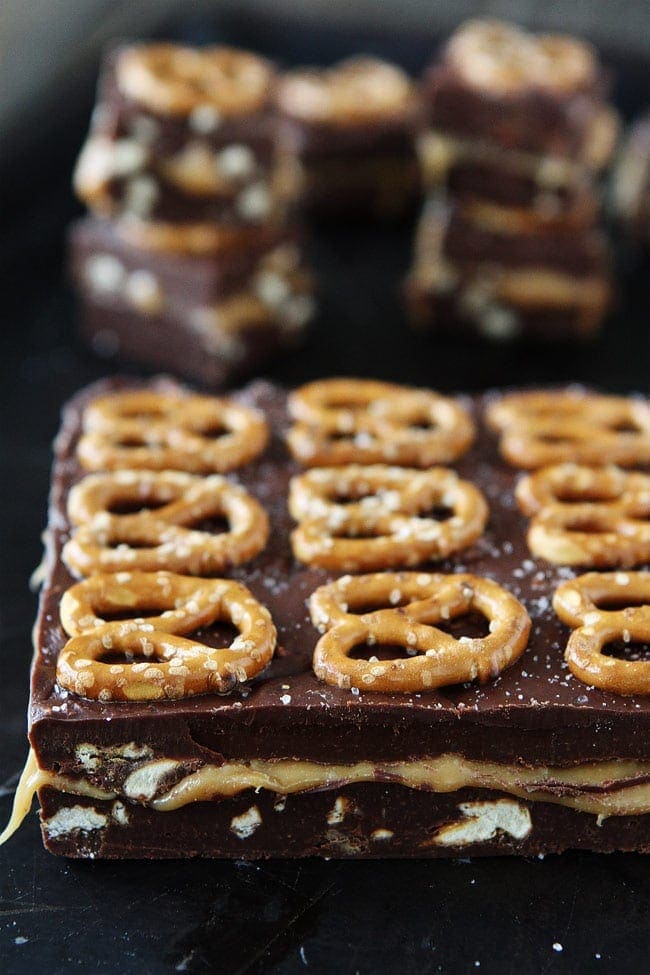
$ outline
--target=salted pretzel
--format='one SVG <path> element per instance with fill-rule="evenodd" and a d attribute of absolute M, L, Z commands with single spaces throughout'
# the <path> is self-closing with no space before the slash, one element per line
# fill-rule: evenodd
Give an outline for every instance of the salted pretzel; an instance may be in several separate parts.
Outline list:
<path fill-rule="evenodd" d="M 181 698 L 210 693 L 224 693 L 262 671 L 272 657 L 276 640 L 276 631 L 268 612 L 241 583 L 222 579 L 200 580 L 163 572 L 151 573 L 131 572 L 95 576 L 72 587 L 62 597 L 60 613 L 62 625 L 71 638 L 60 652 L 57 662 L 57 682 L 82 697 L 103 701 L 136 701 Z M 215 648 L 185 636 L 218 621 L 231 622 L 240 632 L 228 648 Z M 138 610 L 147 611 L 160 610 L 160 616 L 137 617 Z M 113 616 L 119 614 L 124 618 L 107 622 L 99 614 Z M 127 659 L 111 662 L 102 659 L 120 654 Z"/>
<path fill-rule="evenodd" d="M 627 472 L 614 466 L 594 468 L 569 463 L 545 468 L 525 477 L 518 483 L 515 493 L 520 508 L 525 514 L 534 516 L 528 534 L 528 544 L 533 554 L 559 564 L 593 567 L 621 566 L 630 567 L 650 561 L 650 476 L 639 472 Z"/>
<path fill-rule="evenodd" d="M 403 110 L 413 95 L 413 87 L 407 75 L 394 65 L 370 57 L 357 57 L 346 60 L 327 70 L 300 70 L 287 73 L 279 82 L 277 98 L 280 108 L 291 116 L 324 122 L 349 123 L 353 124 L 371 119 L 389 117 Z"/>
<path fill-rule="evenodd" d="M 593 83 L 596 72 L 596 60 L 592 49 L 584 43 L 562 35 L 535 35 L 503 22 L 487 19 L 470 21 L 462 26 L 453 36 L 446 48 L 447 59 L 467 82 L 497 95 L 507 95 L 533 88 L 549 89 L 555 92 L 568 92 L 582 89 Z"/>
<path fill-rule="evenodd" d="M 650 403 L 641 399 L 597 395 L 578 390 L 559 392 L 538 391 L 509 394 L 494 402 L 487 408 L 485 417 L 488 427 L 501 433 L 500 450 L 504 458 L 514 466 L 531 469 L 558 463 L 572 462 L 597 465 L 612 464 L 628 467 L 650 465 Z"/>
<path fill-rule="evenodd" d="M 650 504 L 650 474 L 623 470 L 613 465 L 597 467 L 579 465 L 571 462 L 543 468 L 520 479 L 514 492 L 520 509 L 526 516 L 533 516 L 550 505 L 560 504 L 572 508 L 576 503 L 623 504 L 639 501 Z"/>
<path fill-rule="evenodd" d="M 204 48 L 199 50 L 167 43 L 133 45 L 120 52 L 116 66 L 117 83 L 123 95 L 161 115 L 185 116 L 200 107 L 208 106 L 221 116 L 229 117 L 247 114 L 260 110 L 268 101 L 273 72 L 269 63 L 251 53 L 227 47 Z"/>
<path fill-rule="evenodd" d="M 468 413 L 454 401 L 430 391 L 376 381 L 343 378 L 317 381 L 301 387 L 290 395 L 288 406 L 291 417 L 296 421 L 286 437 L 293 457 L 308 467 L 385 463 L 428 468 L 434 464 L 453 462 L 468 449 L 474 438 L 474 425 Z"/>
<path fill-rule="evenodd" d="M 214 397 L 140 389 L 117 392 L 96 398 L 84 409 L 83 420 L 84 431 L 77 446 L 77 457 L 83 467 L 92 471 L 125 469 L 182 470 L 191 473 L 223 473 L 243 466 L 262 452 L 268 440 L 268 426 L 260 412 L 232 401 Z"/>
<path fill-rule="evenodd" d="M 650 572 L 619 572 L 612 573 L 588 573 L 561 585 L 554 594 L 553 606 L 558 616 L 573 629 L 565 650 L 565 658 L 572 673 L 587 684 L 622 695 L 650 695 L 650 660 L 625 660 L 603 654 L 605 646 L 615 640 L 621 640 L 625 643 L 650 641 Z"/>
<path fill-rule="evenodd" d="M 424 471 L 375 465 L 367 466 L 352 465 L 341 468 L 313 469 L 290 482 L 289 510 L 300 522 L 290 537 L 294 554 L 300 561 L 332 571 L 354 572 L 414 565 L 434 559 L 441 559 L 473 543 L 483 532 L 488 516 L 488 507 L 480 491 L 468 482 L 460 479 L 454 471 L 444 468 L 434 468 Z M 438 520 L 424 514 L 434 508 L 450 509 L 448 517 Z M 351 498 L 351 504 L 336 503 L 337 499 Z"/>
<path fill-rule="evenodd" d="M 204 478 L 175 471 L 116 471 L 105 474 L 89 475 L 71 489 L 68 500 L 68 515 L 75 528 L 62 553 L 65 564 L 78 575 L 136 569 L 143 571 L 167 570 L 188 575 L 214 575 L 228 567 L 248 561 L 264 549 L 269 533 L 268 519 L 262 507 L 248 492 L 219 475 Z M 213 518 L 226 518 L 229 530 L 220 533 L 192 528 L 200 523 Z M 136 509 L 126 514 L 114 513 L 114 508 Z"/>
<path fill-rule="evenodd" d="M 412 693 L 477 679 L 482 683 L 494 678 L 522 654 L 527 644 L 531 623 L 526 610 L 516 598 L 491 580 L 466 574 L 449 575 L 408 573 L 384 573 L 342 578 L 317 590 L 310 599 L 311 620 L 322 634 L 314 653 L 313 664 L 316 675 L 329 684 L 343 688 L 357 687 L 363 690 Z M 489 634 L 484 638 L 453 637 L 435 625 L 476 611 L 489 620 Z M 351 650 L 365 643 L 404 646 L 409 658 L 357 660 L 350 658 Z"/>

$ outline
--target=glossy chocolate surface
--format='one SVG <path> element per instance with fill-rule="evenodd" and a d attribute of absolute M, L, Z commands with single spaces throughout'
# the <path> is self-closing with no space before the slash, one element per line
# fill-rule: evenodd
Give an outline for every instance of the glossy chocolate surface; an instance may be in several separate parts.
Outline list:
<path fill-rule="evenodd" d="M 287 424 L 284 391 L 265 382 L 256 382 L 235 395 L 239 401 L 264 409 L 273 430 L 272 444 L 261 458 L 233 476 L 258 497 L 269 513 L 273 529 L 267 549 L 254 561 L 233 571 L 270 610 L 278 629 L 278 650 L 268 670 L 251 684 L 227 697 L 208 696 L 179 701 L 122 705 L 83 700 L 58 688 L 55 679 L 56 657 L 65 639 L 57 618 L 60 595 L 73 581 L 58 558 L 69 530 L 64 504 L 68 488 L 82 476 L 74 456 L 83 404 L 100 393 L 119 387 L 123 381 L 113 379 L 82 391 L 67 407 L 57 445 L 49 524 L 48 569 L 36 631 L 37 652 L 32 679 L 30 737 L 43 767 L 72 771 L 74 746 L 79 743 L 149 743 L 155 754 L 217 763 L 223 758 L 302 757 L 328 763 L 360 760 L 399 760 L 454 751 L 499 762 L 553 765 L 613 758 L 648 758 L 650 699 L 618 696 L 588 687 L 569 673 L 562 659 L 568 631 L 554 615 L 550 602 L 555 586 L 575 573 L 531 558 L 524 543 L 526 520 L 517 512 L 512 494 L 517 473 L 499 461 L 494 440 L 479 420 L 485 399 L 463 400 L 477 415 L 478 433 L 475 447 L 457 465 L 460 474 L 482 487 L 492 511 L 487 532 L 475 546 L 436 567 L 440 571 L 466 571 L 494 578 L 525 602 L 533 623 L 528 649 L 513 666 L 488 685 L 461 685 L 413 695 L 354 693 L 320 684 L 310 666 L 317 635 L 309 620 L 304 600 L 328 578 L 324 572 L 295 564 L 287 537 L 292 524 L 286 508 L 288 479 L 298 468 L 288 460 L 282 436 Z"/>

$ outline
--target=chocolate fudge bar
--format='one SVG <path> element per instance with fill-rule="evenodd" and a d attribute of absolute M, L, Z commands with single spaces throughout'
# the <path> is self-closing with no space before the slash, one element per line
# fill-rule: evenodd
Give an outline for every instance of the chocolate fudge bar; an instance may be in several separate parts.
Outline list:
<path fill-rule="evenodd" d="M 302 266 L 296 233 L 268 228 L 247 245 L 203 255 L 148 250 L 131 246 L 121 238 L 113 222 L 88 217 L 73 226 L 70 240 L 72 276 L 82 303 L 80 329 L 83 340 L 99 355 L 120 357 L 155 368 L 174 370 L 209 385 L 219 385 L 250 372 L 277 353 L 296 344 L 313 312 L 312 281 Z"/>
<path fill-rule="evenodd" d="M 464 336 L 499 340 L 522 339 L 583 340 L 595 334 L 609 305 L 610 289 L 606 244 L 599 228 L 600 195 L 597 175 L 613 154 L 618 120 L 606 101 L 608 82 L 595 52 L 588 45 L 569 37 L 530 34 L 510 24 L 487 20 L 466 22 L 450 39 L 437 62 L 428 69 L 421 84 L 422 111 L 426 119 L 417 143 L 429 197 L 417 233 L 414 266 L 406 285 L 407 302 L 415 324 Z"/>
<path fill-rule="evenodd" d="M 565 339 L 582 340 L 591 337 L 600 324 L 611 301 L 611 286 L 606 244 L 598 230 L 576 232 L 562 227 L 531 232 L 513 225 L 512 211 L 495 211 L 496 220 L 485 221 L 482 210 L 468 214 L 465 208 L 435 200 L 430 202 L 421 219 L 416 242 L 414 264 L 404 288 L 412 322 L 417 326 L 464 336 L 474 336 L 496 341 L 508 341 L 516 339 L 549 340 Z"/>
<path fill-rule="evenodd" d="M 47 539 L 46 570 L 36 627 L 29 732 L 33 752 L 16 799 L 16 821 L 37 789 L 44 841 L 50 851 L 67 856 L 120 858 L 207 856 L 254 858 L 276 856 L 372 857 L 545 854 L 568 849 L 650 851 L 650 698 L 601 691 L 572 676 L 562 658 L 570 630 L 554 613 L 550 602 L 557 585 L 576 573 L 531 557 L 526 546 L 526 518 L 518 512 L 513 493 L 517 474 L 499 458 L 496 439 L 482 421 L 489 398 L 463 399 L 479 426 L 474 446 L 455 464 L 460 475 L 482 489 L 491 509 L 487 532 L 468 549 L 435 566 L 435 572 L 470 573 L 496 581 L 524 603 L 533 621 L 528 645 L 518 660 L 495 678 L 416 693 L 381 693 L 324 684 L 313 674 L 312 656 L 318 636 L 310 620 L 305 600 L 333 576 L 297 563 L 290 552 L 289 479 L 300 470 L 286 450 L 287 402 L 285 391 L 260 381 L 236 394 L 235 401 L 264 412 L 272 431 L 268 450 L 232 476 L 257 498 L 271 519 L 268 546 L 252 561 L 228 572 L 269 609 L 279 635 L 275 656 L 265 671 L 229 693 L 168 700 L 120 702 L 88 699 L 56 683 L 56 661 L 66 641 L 59 617 L 61 596 L 75 581 L 60 557 L 71 530 L 66 501 L 83 474 L 76 454 L 85 409 L 100 395 L 130 387 L 116 378 L 81 391 L 66 408 L 57 442 Z M 449 632 L 476 635 L 484 631 L 472 616 L 449 623 Z M 224 633 L 207 628 L 196 636 L 213 647 Z M 175 392 L 177 385 L 160 379 L 145 389 Z M 367 650 L 382 658 L 382 646 Z"/>
<path fill-rule="evenodd" d="M 288 170 L 293 169 L 299 190 L 299 206 L 308 213 L 322 217 L 400 217 L 413 206 L 419 195 L 421 182 L 414 135 L 419 120 L 419 108 L 414 86 L 404 72 L 391 64 L 371 58 L 356 57 L 326 69 L 306 69 L 289 72 L 279 80 L 277 93 L 279 150 Z"/>
<path fill-rule="evenodd" d="M 616 117 L 605 101 L 608 91 L 608 79 L 599 62 L 595 51 L 582 41 L 558 35 L 533 35 L 507 23 L 486 20 L 468 22 L 459 28 L 446 45 L 440 58 L 425 73 L 422 83 L 424 109 L 430 128 L 466 139 L 489 142 L 508 150 L 580 161 L 592 168 L 604 167 L 611 155 L 617 130 Z"/>
<path fill-rule="evenodd" d="M 170 44 L 144 44 L 119 47 L 107 59 L 89 136 L 76 168 L 75 185 L 78 194 L 97 215 L 171 223 L 189 224 L 214 222 L 228 226 L 253 226 L 270 218 L 278 206 L 274 185 L 275 172 L 272 94 L 275 72 L 270 64 L 253 54 L 224 47 L 193 49 Z"/>

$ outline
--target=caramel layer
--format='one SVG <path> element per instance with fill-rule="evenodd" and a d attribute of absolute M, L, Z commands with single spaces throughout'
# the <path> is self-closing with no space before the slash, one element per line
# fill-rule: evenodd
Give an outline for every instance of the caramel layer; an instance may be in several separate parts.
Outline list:
<path fill-rule="evenodd" d="M 62 792 L 104 800 L 119 798 L 146 804 L 161 812 L 176 810 L 189 803 L 233 796 L 248 789 L 262 789 L 283 795 L 368 782 L 391 782 L 410 788 L 446 793 L 468 788 L 490 789 L 535 802 L 552 802 L 603 818 L 614 816 L 635 816 L 650 813 L 650 762 L 620 761 L 589 763 L 570 768 L 524 768 L 468 759 L 452 754 L 400 763 L 377 763 L 361 762 L 350 765 L 327 765 L 295 759 L 228 762 L 221 766 L 207 765 L 185 777 L 165 792 L 156 796 L 157 781 L 163 771 L 167 776 L 177 763 L 172 760 L 157 760 L 141 765 L 127 778 L 121 791 L 107 791 L 85 780 L 61 776 L 38 768 L 34 754 L 31 750 L 16 792 L 12 816 L 0 839 L 0 845 L 16 831 L 29 811 L 34 794 L 42 787 L 49 786 Z"/>

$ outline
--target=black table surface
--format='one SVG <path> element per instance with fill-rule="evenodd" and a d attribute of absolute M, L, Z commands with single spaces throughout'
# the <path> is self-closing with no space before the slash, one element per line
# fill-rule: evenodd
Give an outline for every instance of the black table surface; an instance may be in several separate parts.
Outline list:
<path fill-rule="evenodd" d="M 42 849 L 35 812 L 0 853 L 0 971 L 5 974 L 85 972 L 290 973 L 308 971 L 331 973 L 599 973 L 643 971 L 646 965 L 650 876 L 646 859 L 633 855 L 567 854 L 542 860 L 502 859 L 434 861 L 78 862 L 56 859 Z M 0 726 L 0 822 L 7 820 L 17 777 L 26 753 L 25 726 L 31 627 L 37 603 L 26 583 L 40 556 L 40 532 L 44 523 L 51 450 L 61 405 L 80 386 L 116 368 L 91 357 L 74 340 L 74 306 L 62 269 L 64 227 L 76 211 L 67 187 L 67 175 L 62 171 L 5 229 L 1 251 L 8 274 L 3 319 L 2 428 Z M 613 391 L 648 390 L 650 372 L 648 267 L 618 253 L 619 302 L 597 344 L 580 348 L 465 347 L 408 332 L 399 300 L 399 282 L 408 263 L 412 226 L 319 229 L 309 244 L 322 296 L 319 316 L 306 346 L 269 369 L 268 376 L 291 384 L 328 374 L 359 374 L 455 391 L 519 383 L 582 381 Z"/>

